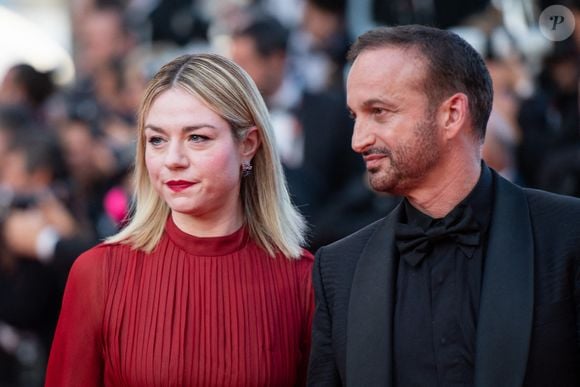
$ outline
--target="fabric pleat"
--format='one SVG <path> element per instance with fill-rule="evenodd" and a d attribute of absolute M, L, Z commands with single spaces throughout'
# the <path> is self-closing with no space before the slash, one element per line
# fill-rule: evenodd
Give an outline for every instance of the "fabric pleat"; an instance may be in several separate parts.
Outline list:
<path fill-rule="evenodd" d="M 280 256 L 272 257 L 250 240 L 245 228 L 225 237 L 199 238 L 181 232 L 169 218 L 164 236 L 154 251 L 149 254 L 134 250 L 125 245 L 100 245 L 81 255 L 71 270 L 47 371 L 46 386 L 84 386 L 291 386 L 303 384 L 310 342 L 310 327 L 313 310 L 313 298 L 311 281 L 312 255 L 305 251 L 301 260 L 291 260 Z M 79 313 L 79 308 L 91 308 L 92 313 Z M 89 292 L 77 291 L 89 287 Z M 95 294 L 99 297 L 86 297 Z"/>

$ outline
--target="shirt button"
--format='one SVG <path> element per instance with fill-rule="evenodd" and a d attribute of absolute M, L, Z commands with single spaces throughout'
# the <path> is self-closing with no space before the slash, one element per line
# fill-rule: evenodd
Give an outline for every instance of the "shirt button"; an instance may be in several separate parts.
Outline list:
<path fill-rule="evenodd" d="M 446 338 L 444 337 L 442 337 L 440 341 L 442 345 L 443 344 L 446 344 L 447 342 Z"/>

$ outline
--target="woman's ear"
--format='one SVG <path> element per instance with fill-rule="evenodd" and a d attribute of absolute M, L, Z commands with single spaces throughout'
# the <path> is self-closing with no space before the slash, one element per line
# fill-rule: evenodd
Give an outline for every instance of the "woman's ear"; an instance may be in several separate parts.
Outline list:
<path fill-rule="evenodd" d="M 240 146 L 240 152 L 242 159 L 243 159 L 248 161 L 252 159 L 259 148 L 261 141 L 260 134 L 257 127 L 253 126 L 246 132 L 245 136 L 242 140 Z"/>

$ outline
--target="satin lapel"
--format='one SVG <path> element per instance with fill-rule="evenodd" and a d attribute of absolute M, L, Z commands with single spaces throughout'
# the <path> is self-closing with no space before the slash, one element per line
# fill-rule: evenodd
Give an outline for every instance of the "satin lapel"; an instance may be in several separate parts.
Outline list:
<path fill-rule="evenodd" d="M 394 233 L 394 228 L 399 216 L 402 206 L 400 204 L 386 217 L 369 240 L 358 262 L 353 279 L 350 298 L 347 325 L 347 365 L 346 370 L 347 386 L 392 386 L 392 330 L 396 276 Z"/>
<path fill-rule="evenodd" d="M 534 294 L 533 293 L 533 267 L 534 257 L 532 229 L 527 200 L 522 190 L 495 174 L 495 199 L 484 269 L 480 308 L 477 328 L 475 387 L 502 386 L 521 386 L 524 380 L 532 327 Z"/>

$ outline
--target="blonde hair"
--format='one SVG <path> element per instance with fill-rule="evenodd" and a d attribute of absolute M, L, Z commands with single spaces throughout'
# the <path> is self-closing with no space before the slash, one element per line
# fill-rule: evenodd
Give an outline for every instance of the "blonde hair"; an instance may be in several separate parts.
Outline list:
<path fill-rule="evenodd" d="M 138 135 L 134 174 L 134 199 L 131 218 L 125 228 L 115 235 L 107 239 L 106 243 L 126 243 L 137 249 L 149 252 L 153 250 L 161 238 L 170 209 L 155 190 L 149 178 L 145 163 L 145 150 L 144 127 L 146 117 L 156 97 L 168 89 L 179 87 L 204 101 L 208 106 L 229 123 L 235 139 L 242 140 L 250 128 L 257 127 L 261 143 L 254 157 L 252 174 L 241 178 L 240 195 L 247 228 L 251 237 L 272 256 L 279 252 L 290 258 L 300 257 L 305 239 L 306 224 L 303 217 L 291 203 L 280 159 L 274 144 L 273 133 L 267 109 L 259 92 L 248 74 L 232 61 L 215 54 L 182 55 L 163 66 L 149 83 L 140 106 L 138 117 Z"/>

